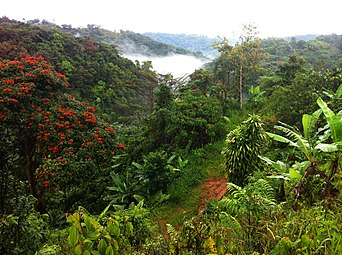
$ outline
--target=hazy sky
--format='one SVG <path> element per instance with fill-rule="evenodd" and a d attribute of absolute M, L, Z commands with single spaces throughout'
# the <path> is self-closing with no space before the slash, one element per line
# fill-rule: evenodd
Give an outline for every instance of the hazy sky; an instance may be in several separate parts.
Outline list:
<path fill-rule="evenodd" d="M 206 35 L 213 37 L 238 35 L 243 23 L 256 23 L 262 37 L 273 36 L 284 36 L 304 34 L 328 34 L 333 33 L 342 34 L 341 8 L 342 0 L 220 0 L 95 0 L 79 0 L 0 0 L 0 16 L 5 16 L 18 20 L 39 18 L 40 20 L 44 19 L 57 24 L 70 24 L 76 27 L 84 27 L 88 24 L 95 24 L 110 30 L 130 30 L 136 32 L 155 32 L 180 33 Z"/>

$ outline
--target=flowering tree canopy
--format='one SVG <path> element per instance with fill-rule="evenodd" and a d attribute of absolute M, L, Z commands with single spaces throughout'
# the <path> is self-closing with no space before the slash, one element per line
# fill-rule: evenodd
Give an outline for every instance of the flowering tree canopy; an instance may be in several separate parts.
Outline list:
<path fill-rule="evenodd" d="M 13 135 L 2 140 L 5 146 L 12 144 L 18 144 L 17 152 L 23 163 L 24 175 L 30 184 L 31 193 L 38 197 L 45 189 L 53 187 L 65 188 L 66 185 L 91 178 L 94 173 L 102 169 L 107 168 L 112 164 L 117 150 L 125 148 L 122 144 L 116 146 L 115 135 L 115 130 L 110 124 L 99 119 L 94 106 L 90 106 L 85 102 L 77 101 L 75 97 L 66 93 L 69 85 L 64 75 L 55 71 L 42 57 L 28 57 L 12 61 L 6 60 L 0 61 L 0 124 L 2 136 L 6 135 L 6 130 L 10 130 Z"/>

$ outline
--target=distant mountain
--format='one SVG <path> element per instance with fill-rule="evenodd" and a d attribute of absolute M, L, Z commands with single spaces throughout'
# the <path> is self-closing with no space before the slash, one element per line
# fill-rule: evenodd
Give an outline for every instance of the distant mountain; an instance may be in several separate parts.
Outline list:
<path fill-rule="evenodd" d="M 284 37 L 285 40 L 289 42 L 294 41 L 304 41 L 306 42 L 317 38 L 319 36 L 316 34 L 309 34 L 305 35 L 298 35 L 286 37 Z"/>
<path fill-rule="evenodd" d="M 203 54 L 199 53 L 195 53 L 189 50 L 164 43 L 156 41 L 145 35 L 137 33 L 130 31 L 126 31 L 120 30 L 119 32 L 115 32 L 100 28 L 99 26 L 93 25 L 88 25 L 87 28 L 73 28 L 67 25 L 63 25 L 61 29 L 66 32 L 69 32 L 76 36 L 86 36 L 91 38 L 99 42 L 104 42 L 112 45 L 116 45 L 120 53 L 124 55 L 133 55 L 137 54 L 147 56 L 167 56 L 176 54 L 194 56 L 200 58 L 204 58 Z"/>
<path fill-rule="evenodd" d="M 212 59 L 218 56 L 218 52 L 214 49 L 213 50 L 212 44 L 223 40 L 219 38 L 211 38 L 201 35 L 174 34 L 166 33 L 155 33 L 149 32 L 143 34 L 148 36 L 154 40 L 176 46 L 177 47 L 183 48 L 193 52 L 200 53 L 207 57 Z"/>

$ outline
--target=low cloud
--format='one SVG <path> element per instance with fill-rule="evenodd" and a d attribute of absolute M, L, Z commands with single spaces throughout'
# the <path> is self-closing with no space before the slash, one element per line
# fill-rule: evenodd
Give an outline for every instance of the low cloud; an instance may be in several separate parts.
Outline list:
<path fill-rule="evenodd" d="M 164 74 L 171 73 L 175 78 L 184 76 L 190 74 L 201 67 L 206 63 L 201 60 L 197 58 L 192 56 L 182 55 L 172 55 L 164 57 L 153 57 L 141 55 L 125 55 L 123 56 L 133 61 L 137 60 L 141 63 L 144 61 L 152 61 L 152 65 L 154 70 L 159 73 Z"/>

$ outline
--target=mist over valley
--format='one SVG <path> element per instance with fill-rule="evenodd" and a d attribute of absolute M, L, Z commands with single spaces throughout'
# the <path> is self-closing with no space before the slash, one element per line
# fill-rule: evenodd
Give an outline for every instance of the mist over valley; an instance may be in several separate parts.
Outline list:
<path fill-rule="evenodd" d="M 162 74 L 166 74 L 170 73 L 175 77 L 180 77 L 191 74 L 193 72 L 197 69 L 201 68 L 206 62 L 206 61 L 200 59 L 193 56 L 183 55 L 178 54 L 161 57 L 149 56 L 136 54 L 134 55 L 126 55 L 122 55 L 134 62 L 137 60 L 141 63 L 145 61 L 152 61 L 152 66 L 155 71 Z"/>

